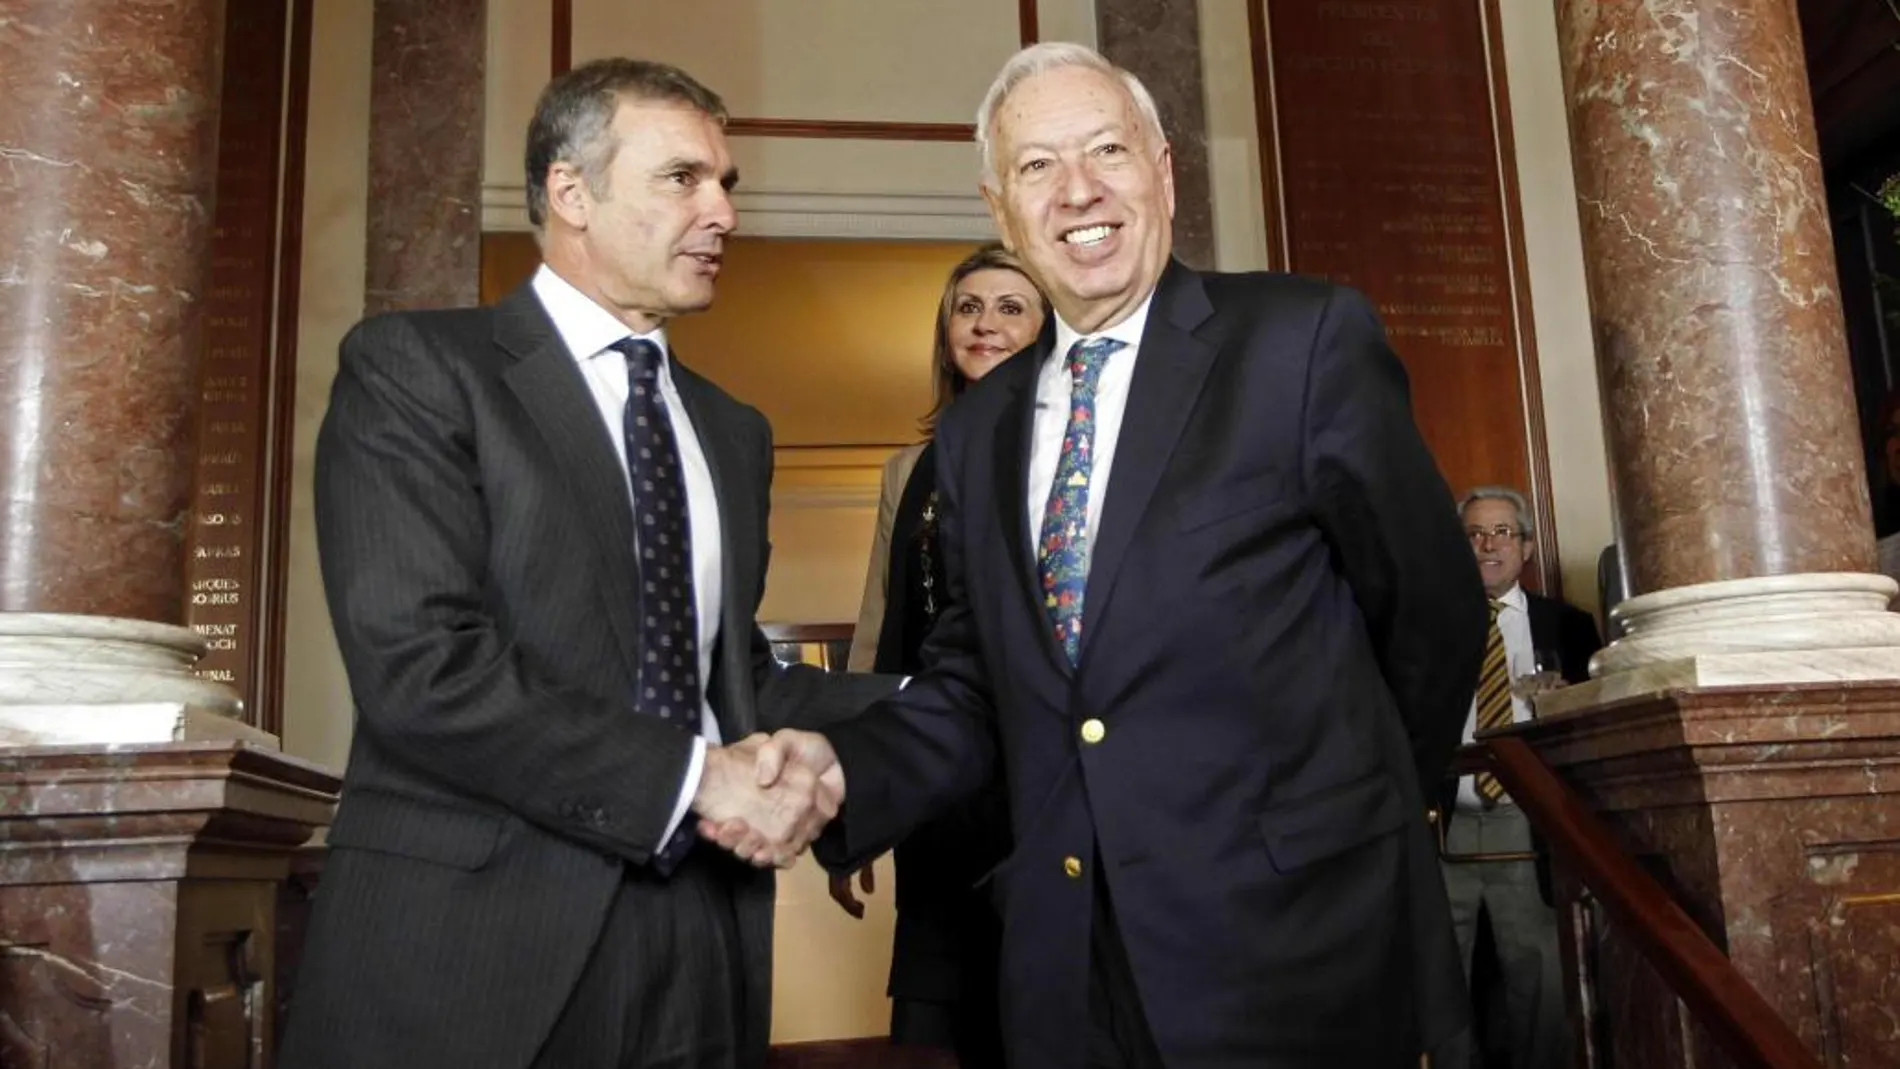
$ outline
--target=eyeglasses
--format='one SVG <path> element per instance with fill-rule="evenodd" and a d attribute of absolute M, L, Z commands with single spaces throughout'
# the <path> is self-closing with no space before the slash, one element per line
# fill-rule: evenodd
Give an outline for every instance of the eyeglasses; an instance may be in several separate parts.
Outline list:
<path fill-rule="evenodd" d="M 1498 525 L 1488 528 L 1474 526 L 1465 528 L 1465 532 L 1469 541 L 1474 544 L 1482 543 L 1487 540 L 1500 541 L 1522 538 L 1523 534 L 1517 528 L 1507 525 Z"/>

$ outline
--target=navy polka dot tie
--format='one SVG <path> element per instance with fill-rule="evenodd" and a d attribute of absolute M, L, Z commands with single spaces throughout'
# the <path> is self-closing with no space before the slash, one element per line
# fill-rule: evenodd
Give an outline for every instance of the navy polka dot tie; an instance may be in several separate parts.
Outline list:
<path fill-rule="evenodd" d="M 700 733 L 702 695 L 698 673 L 697 622 L 688 500 L 676 436 L 661 394 L 659 378 L 664 356 L 653 342 L 629 338 L 612 346 L 627 358 L 629 392 L 624 415 L 624 432 L 636 527 L 635 549 L 641 594 L 641 620 L 636 708 L 694 734 Z M 696 839 L 691 814 L 651 862 L 663 875 L 677 867 Z"/>

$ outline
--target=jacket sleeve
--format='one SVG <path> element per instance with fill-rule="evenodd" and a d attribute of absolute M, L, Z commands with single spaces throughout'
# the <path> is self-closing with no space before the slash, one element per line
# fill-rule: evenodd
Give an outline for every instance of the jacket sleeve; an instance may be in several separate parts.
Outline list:
<path fill-rule="evenodd" d="M 957 474 L 956 420 L 948 419 L 939 429 L 936 448 L 939 538 L 946 576 L 945 604 L 922 648 L 923 670 L 902 689 L 860 716 L 824 729 L 844 769 L 847 793 L 845 807 L 813 848 L 820 861 L 833 870 L 855 869 L 891 847 L 913 829 L 982 789 L 999 771 L 994 695 L 967 600 L 967 565 L 959 499 L 965 489 Z"/>
<path fill-rule="evenodd" d="M 1475 559 L 1458 523 L 1453 499 L 1413 419 L 1407 378 L 1369 304 L 1357 292 L 1339 287 L 1322 314 L 1309 367 L 1305 411 L 1305 476 L 1323 529 L 1366 622 L 1384 678 L 1404 721 L 1423 790 L 1431 791 L 1458 746 L 1482 658 L 1488 611 Z"/>
<path fill-rule="evenodd" d="M 339 371 L 317 442 L 314 489 L 318 546 L 329 609 L 357 709 L 357 726 L 388 754 L 466 796 L 500 806 L 554 833 L 644 863 L 664 833 L 689 767 L 693 741 L 670 725 L 608 702 L 550 673 L 516 644 L 487 594 L 490 560 L 485 478 L 472 411 L 446 356 L 408 318 L 400 315 L 372 319 L 354 329 L 341 344 Z"/>

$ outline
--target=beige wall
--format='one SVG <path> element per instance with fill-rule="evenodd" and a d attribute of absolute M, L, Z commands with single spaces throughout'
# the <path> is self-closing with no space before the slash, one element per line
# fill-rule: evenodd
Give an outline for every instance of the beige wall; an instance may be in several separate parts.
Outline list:
<path fill-rule="evenodd" d="M 1554 4 L 1507 2 L 1499 4 L 1522 208 L 1527 265 L 1531 291 L 1553 500 L 1564 593 L 1569 601 L 1593 609 L 1597 606 L 1596 558 L 1613 536 L 1607 469 L 1595 361 L 1557 43 Z"/>
<path fill-rule="evenodd" d="M 362 313 L 365 259 L 372 0 L 328 0 L 314 6 L 305 186 L 295 420 L 292 432 L 292 485 L 288 557 L 284 745 L 288 752 L 340 769 L 347 755 L 351 718 L 348 689 L 323 600 L 314 539 L 312 485 L 314 442 L 336 367 L 337 343 Z"/>
<path fill-rule="evenodd" d="M 1265 229 L 1247 4 L 1266 0 L 1200 0 L 1199 9 L 1203 59 L 1204 104 L 1208 125 L 1208 153 L 1215 234 L 1216 266 L 1223 271 L 1265 270 L 1269 263 Z"/>

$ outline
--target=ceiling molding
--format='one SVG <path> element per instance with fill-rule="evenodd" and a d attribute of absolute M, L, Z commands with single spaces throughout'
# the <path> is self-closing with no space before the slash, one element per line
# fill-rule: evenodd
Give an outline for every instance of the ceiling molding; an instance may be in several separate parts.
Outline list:
<path fill-rule="evenodd" d="M 762 190 L 735 192 L 733 199 L 740 215 L 739 233 L 754 237 L 842 238 L 913 240 L 985 240 L 995 237 L 994 225 L 981 195 L 882 194 Z M 526 215 L 524 187 L 513 185 L 487 185 L 482 192 L 482 227 L 485 232 L 529 232 L 532 228 Z"/>

